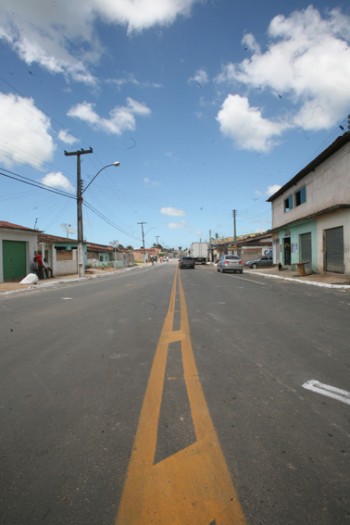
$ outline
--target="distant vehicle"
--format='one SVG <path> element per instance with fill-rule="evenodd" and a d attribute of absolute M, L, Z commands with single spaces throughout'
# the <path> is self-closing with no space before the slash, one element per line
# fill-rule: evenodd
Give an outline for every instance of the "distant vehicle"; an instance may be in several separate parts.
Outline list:
<path fill-rule="evenodd" d="M 179 266 L 180 269 L 188 268 L 190 269 L 194 269 L 195 267 L 195 262 L 193 258 L 188 256 L 182 256 L 184 257 L 180 257 L 178 266 Z"/>
<path fill-rule="evenodd" d="M 217 264 L 217 271 L 222 273 L 227 272 L 238 272 L 242 274 L 243 272 L 243 266 L 244 264 L 242 260 L 239 256 L 235 255 L 222 255 L 219 260 Z"/>
<path fill-rule="evenodd" d="M 195 261 L 195 264 L 206 264 L 208 261 L 208 256 L 209 244 L 206 242 L 193 242 L 190 249 L 190 253 L 192 257 Z"/>
<path fill-rule="evenodd" d="M 262 257 L 249 261 L 246 262 L 244 266 L 254 269 L 266 267 L 271 267 L 273 264 L 273 258 L 269 256 L 262 256 Z"/>

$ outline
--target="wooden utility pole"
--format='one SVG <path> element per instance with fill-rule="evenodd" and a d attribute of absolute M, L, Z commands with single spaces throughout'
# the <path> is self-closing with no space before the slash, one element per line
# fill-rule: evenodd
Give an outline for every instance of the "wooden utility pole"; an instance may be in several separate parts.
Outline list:
<path fill-rule="evenodd" d="M 64 151 L 65 156 L 77 156 L 77 218 L 78 240 L 78 271 L 79 277 L 85 277 L 85 272 L 84 251 L 83 244 L 84 240 L 83 235 L 83 228 L 82 205 L 83 200 L 82 196 L 83 190 L 82 191 L 81 170 L 81 165 L 80 156 L 85 154 L 89 154 L 93 153 L 93 149 L 91 148 L 88 150 L 84 150 L 82 149 L 77 151 L 71 152 Z"/>
<path fill-rule="evenodd" d="M 143 225 L 148 223 L 146 222 L 139 222 L 137 223 L 141 225 L 142 237 L 142 248 L 145 249 L 145 242 L 144 233 L 144 229 Z"/>

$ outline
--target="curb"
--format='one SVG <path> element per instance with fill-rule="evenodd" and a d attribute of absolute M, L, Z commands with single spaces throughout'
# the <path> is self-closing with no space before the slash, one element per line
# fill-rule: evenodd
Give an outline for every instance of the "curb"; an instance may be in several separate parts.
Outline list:
<path fill-rule="evenodd" d="M 305 284 L 315 286 L 328 288 L 343 289 L 350 289 L 350 285 L 344 284 L 335 284 L 319 282 L 320 281 L 301 280 L 296 277 L 295 278 L 289 277 L 285 277 L 278 275 L 271 274 L 259 272 L 254 271 L 254 275 L 259 275 L 265 277 L 285 280 L 291 282 L 301 284 Z"/>

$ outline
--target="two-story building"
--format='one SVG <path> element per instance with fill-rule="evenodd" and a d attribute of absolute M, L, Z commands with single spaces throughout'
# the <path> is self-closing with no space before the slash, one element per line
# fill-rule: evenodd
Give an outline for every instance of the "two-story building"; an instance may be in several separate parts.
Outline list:
<path fill-rule="evenodd" d="M 340 136 L 326 149 L 268 199 L 272 206 L 273 253 L 275 263 L 288 267 L 301 263 L 307 263 L 313 271 L 318 273 L 331 272 L 350 274 L 350 131 Z"/>

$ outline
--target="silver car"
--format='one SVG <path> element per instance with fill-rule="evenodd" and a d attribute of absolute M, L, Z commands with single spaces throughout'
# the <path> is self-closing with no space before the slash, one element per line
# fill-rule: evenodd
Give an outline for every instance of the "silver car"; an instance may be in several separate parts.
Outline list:
<path fill-rule="evenodd" d="M 242 260 L 239 256 L 235 255 L 222 255 L 219 260 L 217 264 L 217 271 L 222 273 L 227 272 L 238 272 L 242 274 L 243 272 L 243 268 L 244 264 Z"/>
<path fill-rule="evenodd" d="M 268 267 L 272 267 L 273 265 L 273 258 L 268 256 L 263 256 L 261 257 L 250 261 L 246 261 L 245 266 L 253 269 Z"/>

